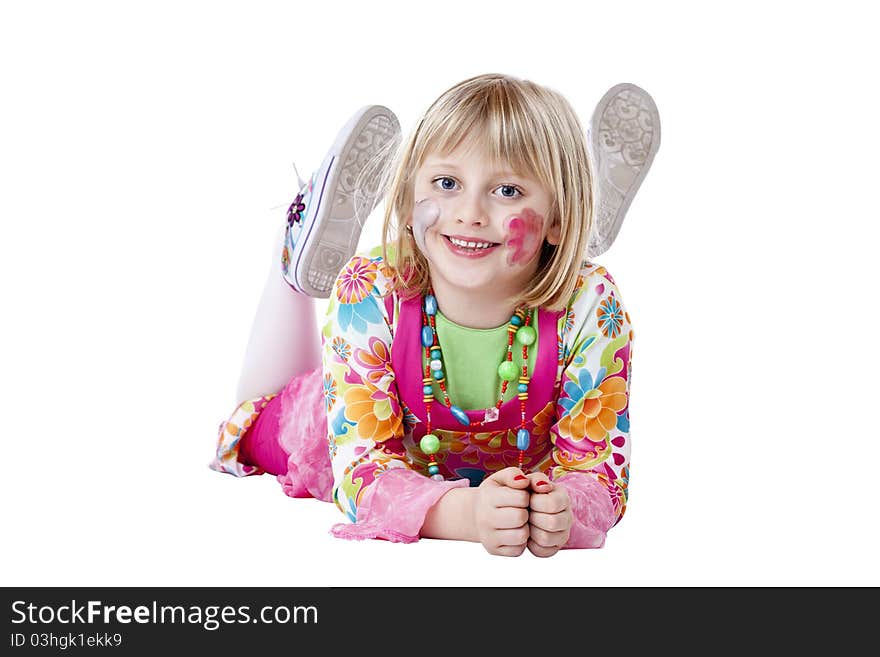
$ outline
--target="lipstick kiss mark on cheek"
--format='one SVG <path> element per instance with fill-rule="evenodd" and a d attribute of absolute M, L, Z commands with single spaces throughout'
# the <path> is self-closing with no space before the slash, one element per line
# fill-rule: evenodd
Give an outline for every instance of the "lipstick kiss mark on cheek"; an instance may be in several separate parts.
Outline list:
<path fill-rule="evenodd" d="M 521 265 L 530 261 L 537 253 L 540 247 L 544 218 L 527 208 L 521 213 L 508 220 L 507 229 L 508 233 L 505 242 L 507 250 L 507 265 Z"/>

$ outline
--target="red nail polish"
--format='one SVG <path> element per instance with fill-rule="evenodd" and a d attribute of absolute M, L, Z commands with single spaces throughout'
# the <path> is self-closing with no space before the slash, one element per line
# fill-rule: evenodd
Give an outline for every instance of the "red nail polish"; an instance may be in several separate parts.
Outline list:
<path fill-rule="evenodd" d="M 548 482 L 544 481 L 539 481 L 534 485 L 539 486 L 546 486 Z"/>
<path fill-rule="evenodd" d="M 522 475 L 518 475 L 514 477 L 514 480 L 524 480 L 528 478 Z"/>

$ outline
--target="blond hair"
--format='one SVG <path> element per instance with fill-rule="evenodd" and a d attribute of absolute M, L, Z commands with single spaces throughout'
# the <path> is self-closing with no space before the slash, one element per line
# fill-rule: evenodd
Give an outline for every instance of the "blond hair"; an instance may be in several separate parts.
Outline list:
<path fill-rule="evenodd" d="M 566 99 L 557 92 L 532 82 L 501 74 L 483 74 L 460 82 L 443 93 L 428 109 L 408 139 L 400 145 L 384 186 L 387 190 L 382 237 L 382 247 L 386 270 L 391 279 L 390 290 L 406 297 L 427 292 L 430 285 L 428 263 L 405 228 L 414 207 L 414 176 L 429 154 L 448 154 L 466 141 L 473 143 L 495 163 L 508 163 L 517 173 L 536 178 L 553 197 L 550 221 L 560 227 L 560 240 L 557 246 L 544 242 L 537 272 L 524 290 L 511 302 L 517 306 L 562 309 L 575 289 L 577 276 L 586 252 L 593 211 L 592 172 L 586 148 L 585 135 L 577 116 Z M 395 256 L 389 260 L 389 245 Z"/>

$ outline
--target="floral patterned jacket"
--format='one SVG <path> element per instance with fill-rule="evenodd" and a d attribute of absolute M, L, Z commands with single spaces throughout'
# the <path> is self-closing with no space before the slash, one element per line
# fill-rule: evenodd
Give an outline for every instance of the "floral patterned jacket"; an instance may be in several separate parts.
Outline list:
<path fill-rule="evenodd" d="M 417 443 L 425 432 L 421 394 L 421 350 L 404 345 L 404 338 L 417 341 L 420 323 L 414 324 L 413 310 L 395 294 L 388 295 L 389 277 L 378 248 L 366 255 L 356 254 L 341 271 L 322 331 L 325 410 L 327 414 L 329 447 L 334 479 L 332 499 L 353 524 L 338 524 L 332 532 L 343 538 L 382 538 L 395 541 L 415 541 L 429 509 L 450 488 L 479 484 L 483 477 L 517 462 L 516 435 L 520 411 L 515 398 L 516 428 L 502 417 L 483 432 L 464 432 L 461 425 L 436 420 L 432 431 L 442 440 L 438 460 L 446 480 L 440 483 L 427 477 L 427 462 Z M 533 396 L 539 401 L 527 411 L 532 440 L 522 465 L 525 471 L 546 473 L 550 479 L 568 489 L 574 520 L 568 547 L 602 547 L 606 533 L 625 513 L 628 494 L 630 446 L 629 403 L 633 330 L 614 280 L 603 266 L 583 261 L 576 288 L 563 312 L 542 312 L 538 344 L 544 346 L 545 390 Z"/>

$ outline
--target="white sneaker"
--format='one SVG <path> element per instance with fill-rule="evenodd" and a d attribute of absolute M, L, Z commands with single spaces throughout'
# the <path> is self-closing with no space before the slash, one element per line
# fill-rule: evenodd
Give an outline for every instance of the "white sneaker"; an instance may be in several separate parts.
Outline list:
<path fill-rule="evenodd" d="M 648 171 L 660 144 L 660 117 L 654 101 L 646 91 L 633 84 L 623 83 L 611 88 L 598 103 L 588 127 L 588 140 L 596 183 L 594 222 L 588 244 L 588 256 L 595 257 L 606 251 L 615 240 L 631 202 Z"/>
<path fill-rule="evenodd" d="M 327 298 L 342 267 L 354 255 L 364 223 L 378 202 L 378 188 L 382 172 L 390 159 L 400 134 L 399 121 L 392 111 L 383 106 L 371 105 L 359 109 L 340 131 L 321 165 L 313 174 L 308 183 L 300 181 L 301 189 L 288 210 L 286 230 L 282 255 L 282 274 L 288 284 L 296 290 L 312 297 Z"/>

